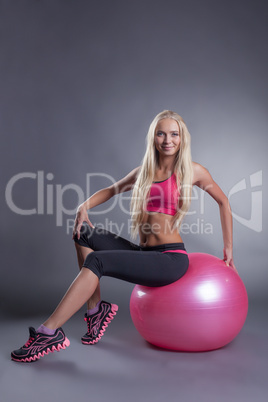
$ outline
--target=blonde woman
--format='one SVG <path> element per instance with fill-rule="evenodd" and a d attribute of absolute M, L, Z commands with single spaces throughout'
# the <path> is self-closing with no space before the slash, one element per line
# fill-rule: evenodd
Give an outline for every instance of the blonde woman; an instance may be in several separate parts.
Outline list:
<path fill-rule="evenodd" d="M 223 259 L 235 269 L 232 252 L 232 217 L 228 199 L 205 168 L 191 160 L 190 135 L 183 119 L 175 112 L 164 110 L 155 117 L 150 126 L 147 136 L 147 148 L 141 165 L 133 170 L 128 175 L 109 187 L 99 190 L 78 207 L 73 233 L 77 253 L 80 272 L 51 316 L 36 330 L 30 326 L 30 336 L 25 345 L 11 353 L 12 360 L 23 362 L 35 361 L 49 352 L 66 348 L 70 343 L 61 327 L 65 322 L 87 302 L 87 312 L 84 317 L 87 324 L 87 332 L 82 338 L 82 343 L 88 345 L 97 343 L 118 309 L 116 305 L 101 300 L 99 283 L 102 276 L 110 276 L 133 283 L 148 286 L 164 286 L 180 279 L 187 272 L 189 261 L 179 230 L 182 220 L 190 206 L 192 185 L 196 185 L 208 192 L 219 205 L 223 236 L 224 248 Z M 98 226 L 94 227 L 88 216 L 88 211 L 110 199 L 117 194 L 133 190 L 130 208 L 132 222 L 131 237 L 134 242 L 139 233 L 140 242 L 136 244 Z"/>

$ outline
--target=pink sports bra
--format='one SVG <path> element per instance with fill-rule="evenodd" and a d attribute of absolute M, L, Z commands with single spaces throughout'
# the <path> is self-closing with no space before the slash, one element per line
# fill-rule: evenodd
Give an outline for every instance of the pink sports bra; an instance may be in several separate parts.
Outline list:
<path fill-rule="evenodd" d="M 165 180 L 158 182 L 153 182 L 149 194 L 148 201 L 146 209 L 148 211 L 163 213 L 174 216 L 176 214 L 178 201 L 180 194 L 177 187 L 175 173 L 173 173 L 172 176 Z"/>

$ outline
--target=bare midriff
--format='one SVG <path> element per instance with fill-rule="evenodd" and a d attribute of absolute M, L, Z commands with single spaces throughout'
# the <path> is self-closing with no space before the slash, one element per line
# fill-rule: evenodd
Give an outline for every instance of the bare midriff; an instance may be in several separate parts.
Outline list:
<path fill-rule="evenodd" d="M 154 246 L 167 243 L 179 243 L 183 241 L 177 229 L 172 229 L 172 220 L 173 216 L 168 214 L 152 212 L 145 212 L 145 215 L 139 230 L 140 240 L 140 246 L 146 247 L 150 246 Z"/>

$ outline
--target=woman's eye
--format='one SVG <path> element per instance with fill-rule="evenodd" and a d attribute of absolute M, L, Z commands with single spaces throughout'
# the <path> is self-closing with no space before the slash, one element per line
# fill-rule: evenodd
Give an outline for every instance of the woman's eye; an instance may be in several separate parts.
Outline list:
<path fill-rule="evenodd" d="M 173 136 L 178 136 L 178 133 L 172 133 Z"/>
<path fill-rule="evenodd" d="M 158 132 L 157 135 L 160 136 L 164 134 L 162 132 Z"/>

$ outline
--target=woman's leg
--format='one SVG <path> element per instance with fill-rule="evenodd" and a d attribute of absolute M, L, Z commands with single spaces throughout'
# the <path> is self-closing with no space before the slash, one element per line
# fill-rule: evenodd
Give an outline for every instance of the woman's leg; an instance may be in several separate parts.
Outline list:
<path fill-rule="evenodd" d="M 186 271 L 188 267 L 188 256 L 184 254 L 176 255 L 168 253 L 166 254 L 155 251 L 150 251 L 106 250 L 104 251 L 94 252 L 86 257 L 84 264 L 79 274 L 73 282 L 58 306 L 46 322 L 44 322 L 44 326 L 50 329 L 55 329 L 60 327 L 74 314 L 78 311 L 89 298 L 94 294 L 99 283 L 99 279 L 102 275 L 114 277 L 133 283 L 138 283 L 147 286 L 162 286 L 179 279 Z"/>
<path fill-rule="evenodd" d="M 98 342 L 103 335 L 105 330 L 107 326 L 115 316 L 119 306 L 101 300 L 100 295 L 100 284 L 98 283 L 95 291 L 87 302 L 87 312 L 84 318 L 87 324 L 87 331 L 81 339 L 82 343 L 88 345 L 94 344 Z M 91 248 L 82 246 L 77 243 L 75 243 L 80 271 L 87 256 L 94 251 Z"/>
<path fill-rule="evenodd" d="M 94 251 L 94 250 L 88 247 L 85 247 L 75 242 L 75 246 L 77 254 L 78 263 L 80 271 L 81 271 L 84 262 L 88 254 L 89 254 Z M 87 300 L 87 309 L 89 310 L 94 308 L 100 300 L 100 284 L 98 283 L 97 287 L 91 298 Z"/>
<path fill-rule="evenodd" d="M 189 262 L 188 256 L 185 250 L 181 247 L 181 252 L 172 252 L 155 250 L 145 251 L 121 250 L 111 250 L 97 251 L 93 252 L 86 257 L 83 267 L 87 268 L 95 273 L 99 279 L 103 276 L 107 276 L 112 277 L 140 285 L 154 287 L 167 285 L 177 280 L 185 274 L 188 268 Z"/>
<path fill-rule="evenodd" d="M 81 269 L 88 255 L 92 254 L 93 251 L 116 250 L 140 250 L 139 246 L 122 237 L 103 228 L 97 225 L 93 228 L 88 225 L 88 223 L 84 222 L 81 228 L 80 236 L 79 240 L 76 235 L 74 238 L 77 254 L 79 267 Z M 104 333 L 108 325 L 114 317 L 118 309 L 118 306 L 102 300 L 100 300 L 100 287 L 99 284 L 91 297 L 87 302 L 88 311 L 84 318 L 87 324 L 87 332 L 81 339 L 83 344 L 89 345 L 97 343 Z"/>
<path fill-rule="evenodd" d="M 90 270 L 86 268 L 82 268 L 80 272 L 69 288 L 61 301 L 53 313 L 43 325 L 50 329 L 55 329 L 60 327 L 73 315 L 80 309 L 83 305 L 94 293 L 96 289 L 99 284 L 99 278 Z"/>
<path fill-rule="evenodd" d="M 90 227 L 85 221 L 81 228 L 80 240 L 79 238 L 78 240 L 76 235 L 74 239 L 78 261 L 79 269 L 81 270 L 86 257 L 94 251 L 111 250 L 138 250 L 139 246 L 136 245 L 128 240 L 109 231 L 97 225 L 95 228 Z M 100 286 L 98 283 L 96 290 L 91 297 L 87 302 L 87 309 L 89 310 L 94 308 L 100 300 Z"/>
<path fill-rule="evenodd" d="M 162 286 L 173 282 L 183 276 L 187 270 L 189 261 L 186 254 L 174 253 L 163 250 L 153 251 L 115 250 L 107 250 L 89 253 L 80 272 L 70 287 L 60 303 L 54 312 L 44 324 L 45 332 L 36 331 L 30 326 L 30 338 L 23 347 L 11 353 L 11 358 L 16 361 L 25 362 L 34 361 L 50 351 L 59 350 L 68 346 L 70 342 L 66 337 L 61 327 L 71 316 L 79 310 L 82 306 L 94 293 L 99 283 L 100 277 L 104 275 L 113 277 L 134 283 L 138 283 L 147 286 Z M 96 343 L 99 337 L 87 343 Z M 106 329 L 103 327 L 102 332 Z"/>
<path fill-rule="evenodd" d="M 29 328 L 30 335 L 28 340 L 25 345 L 11 353 L 12 360 L 23 362 L 28 362 L 35 361 L 49 352 L 56 350 L 65 349 L 70 343 L 66 337 L 61 327 L 73 314 L 81 308 L 83 304 L 89 300 L 93 305 L 100 299 L 99 292 L 99 276 L 87 268 L 82 267 L 84 260 L 96 250 L 108 249 L 117 250 L 124 249 L 129 250 L 136 250 L 140 247 L 106 230 L 93 230 L 88 227 L 87 236 L 83 236 L 85 240 L 84 245 L 81 239 L 76 239 L 76 243 L 82 243 L 78 249 L 78 261 L 81 268 L 80 272 L 68 290 L 56 309 L 44 324 L 39 327 L 37 331 L 32 327 Z M 87 316 L 88 332 L 82 339 L 82 343 L 93 344 L 97 342 L 103 334 L 107 325 L 111 321 L 117 310 L 117 306 L 106 302 L 101 302 L 99 312 L 93 316 Z"/>
<path fill-rule="evenodd" d="M 69 346 L 70 342 L 61 327 L 75 312 L 79 310 L 86 301 L 94 294 L 99 282 L 99 278 L 91 271 L 83 267 L 73 282 L 56 309 L 46 322 L 36 331 L 33 327 L 28 328 L 30 335 L 28 341 L 20 349 L 14 350 L 11 354 L 11 359 L 20 362 L 29 362 L 37 360 L 50 352 L 58 351 Z"/>

